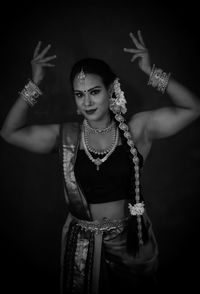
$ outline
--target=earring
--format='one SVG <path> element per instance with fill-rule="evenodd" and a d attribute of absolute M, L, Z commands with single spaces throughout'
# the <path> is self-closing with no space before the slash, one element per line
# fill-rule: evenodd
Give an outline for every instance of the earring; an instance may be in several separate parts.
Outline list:
<path fill-rule="evenodd" d="M 79 109 L 77 109 L 77 115 L 81 115 L 81 113 Z"/>
<path fill-rule="evenodd" d="M 109 108 L 111 111 L 113 103 L 114 99 L 113 96 L 114 92 L 113 89 L 110 89 L 109 94 Z"/>
<path fill-rule="evenodd" d="M 112 107 L 112 102 L 110 100 L 109 105 L 109 110 L 113 112 Z"/>

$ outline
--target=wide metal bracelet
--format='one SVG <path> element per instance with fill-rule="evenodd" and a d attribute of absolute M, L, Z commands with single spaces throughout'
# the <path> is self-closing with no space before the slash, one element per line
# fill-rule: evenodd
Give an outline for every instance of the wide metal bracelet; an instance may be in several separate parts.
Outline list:
<path fill-rule="evenodd" d="M 166 89 L 168 85 L 169 80 L 171 73 L 168 73 L 168 74 L 161 69 L 160 68 L 156 68 L 154 63 L 151 71 L 148 82 L 148 85 L 150 85 L 155 88 L 163 94 L 164 94 Z"/>
<path fill-rule="evenodd" d="M 22 91 L 18 93 L 21 94 L 23 98 L 23 99 L 29 106 L 33 107 L 38 101 L 38 97 L 42 95 L 42 92 L 36 84 L 30 80 L 29 81 L 22 90 Z"/>

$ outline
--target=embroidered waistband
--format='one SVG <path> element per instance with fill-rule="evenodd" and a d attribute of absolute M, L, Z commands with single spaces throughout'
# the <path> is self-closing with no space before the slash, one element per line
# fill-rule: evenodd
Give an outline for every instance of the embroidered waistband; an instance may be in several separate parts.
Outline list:
<path fill-rule="evenodd" d="M 103 220 L 101 221 L 96 221 L 98 220 L 93 221 L 89 221 L 81 220 L 77 219 L 77 221 L 76 225 L 81 227 L 82 230 L 94 232 L 96 234 L 103 234 L 104 232 L 108 232 L 112 230 L 117 230 L 115 229 L 123 228 L 127 222 L 130 216 L 128 216 L 121 219 L 117 219 L 103 218 Z"/>

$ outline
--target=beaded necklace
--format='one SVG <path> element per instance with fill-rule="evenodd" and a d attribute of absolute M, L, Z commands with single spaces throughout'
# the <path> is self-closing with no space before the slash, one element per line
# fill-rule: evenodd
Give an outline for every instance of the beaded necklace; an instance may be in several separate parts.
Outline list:
<path fill-rule="evenodd" d="M 89 131 L 93 133 L 97 133 L 104 134 L 110 132 L 114 126 L 114 125 L 115 124 L 113 120 L 108 127 L 104 128 L 100 129 L 102 128 L 94 128 L 89 125 L 87 120 L 85 119 L 84 118 L 83 124 L 85 128 Z"/>
<path fill-rule="evenodd" d="M 96 157 L 98 158 L 94 158 L 90 152 L 90 151 L 87 146 L 85 136 L 86 131 L 84 126 L 83 124 L 82 137 L 82 141 L 85 152 L 88 157 L 96 166 L 97 171 L 99 171 L 99 166 L 108 159 L 108 158 L 114 151 L 118 143 L 119 136 L 119 132 L 118 128 L 115 128 L 115 134 L 114 138 L 115 138 L 114 142 L 112 142 L 111 147 L 110 146 L 109 150 L 106 155 L 102 158 Z"/>
<path fill-rule="evenodd" d="M 103 129 L 98 129 L 98 131 L 96 132 L 97 129 L 94 129 L 88 125 L 87 120 L 84 124 L 84 137 L 86 146 L 89 151 L 95 154 L 99 155 L 103 155 L 109 153 L 115 143 L 115 136 L 116 130 L 115 132 L 116 126 L 114 121 L 112 121 L 112 123 L 108 127 L 103 130 L 106 130 L 105 133 L 100 131 Z M 111 133 L 112 138 L 112 142 L 110 146 L 108 148 L 102 149 L 97 149 L 91 146 L 90 147 L 89 140 L 89 134 L 91 133 L 96 133 L 102 134 Z M 91 130 L 92 128 L 92 132 Z"/>

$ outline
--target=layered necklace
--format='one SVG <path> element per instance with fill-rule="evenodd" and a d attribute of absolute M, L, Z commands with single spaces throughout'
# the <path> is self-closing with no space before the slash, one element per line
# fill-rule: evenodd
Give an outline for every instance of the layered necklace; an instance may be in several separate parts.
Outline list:
<path fill-rule="evenodd" d="M 115 122 L 112 120 L 111 124 L 108 127 L 104 128 L 100 129 L 102 128 L 94 128 L 89 125 L 87 120 L 85 119 L 83 122 L 83 126 L 84 124 L 85 129 L 91 133 L 101 134 L 105 134 L 111 131 L 111 129 L 115 126 Z"/>
<path fill-rule="evenodd" d="M 103 129 L 93 128 L 90 126 L 86 120 L 84 120 L 83 124 L 82 141 L 85 152 L 88 157 L 96 166 L 97 171 L 98 171 L 101 164 L 107 160 L 109 156 L 113 153 L 115 149 L 118 144 L 119 135 L 119 131 L 115 124 L 113 120 L 109 126 Z M 89 134 L 92 133 L 101 134 L 105 134 L 110 133 L 108 132 L 112 133 L 112 141 L 110 145 L 107 149 L 102 150 L 98 150 L 90 145 L 89 142 Z M 102 158 L 98 157 L 94 158 L 91 153 L 93 153 L 99 156 L 106 155 Z"/>

